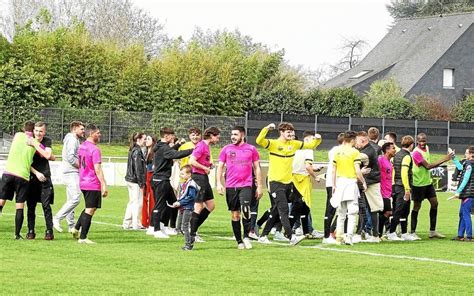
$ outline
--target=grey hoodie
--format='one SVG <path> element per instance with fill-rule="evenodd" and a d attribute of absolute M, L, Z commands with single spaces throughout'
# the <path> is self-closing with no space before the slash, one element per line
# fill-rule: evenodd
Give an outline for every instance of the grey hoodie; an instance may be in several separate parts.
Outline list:
<path fill-rule="evenodd" d="M 76 167 L 78 160 L 78 150 L 80 143 L 78 137 L 73 133 L 68 133 L 65 137 L 63 141 L 62 158 L 63 174 L 78 174 L 80 170 Z"/>

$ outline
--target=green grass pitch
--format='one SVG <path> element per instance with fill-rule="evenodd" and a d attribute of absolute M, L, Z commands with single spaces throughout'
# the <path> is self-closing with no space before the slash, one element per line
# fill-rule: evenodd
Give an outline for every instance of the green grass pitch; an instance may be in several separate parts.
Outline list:
<path fill-rule="evenodd" d="M 453 242 L 449 239 L 457 234 L 459 201 L 445 201 L 449 194 L 440 192 L 438 230 L 448 237 L 443 240 L 428 240 L 429 204 L 425 201 L 419 216 L 419 234 L 424 240 L 413 242 L 383 242 L 379 244 L 362 243 L 354 246 L 322 246 L 320 240 L 305 240 L 295 248 L 280 244 L 262 245 L 254 242 L 252 250 L 237 250 L 235 241 L 231 240 L 231 225 L 224 198 L 216 194 L 216 209 L 199 231 L 206 243 L 196 244 L 193 252 L 184 252 L 180 248 L 183 244 L 183 237 L 173 237 L 168 240 L 157 240 L 141 232 L 125 231 L 120 227 L 128 198 L 126 187 L 110 187 L 110 194 L 94 217 L 89 238 L 95 241 L 97 245 L 80 245 L 67 233 L 55 233 L 55 241 L 43 241 L 44 223 L 42 216 L 37 218 L 37 239 L 33 241 L 13 241 L 14 225 L 14 203 L 7 203 L 0 221 L 0 271 L 3 276 L 0 286 L 0 294 L 117 294 L 194 295 L 198 294 L 241 295 L 255 294 L 262 295 L 367 294 L 469 294 L 473 291 L 474 255 L 474 243 Z M 318 230 L 322 230 L 325 195 L 324 191 L 314 191 L 313 224 Z M 64 202 L 65 191 L 63 186 L 56 186 L 56 200 L 53 210 L 54 214 Z M 265 195 L 260 206 L 261 213 L 268 208 L 268 195 Z M 27 231 L 25 218 L 23 234 Z M 82 202 L 77 211 L 83 211 Z M 42 215 L 40 206 L 36 213 Z"/>

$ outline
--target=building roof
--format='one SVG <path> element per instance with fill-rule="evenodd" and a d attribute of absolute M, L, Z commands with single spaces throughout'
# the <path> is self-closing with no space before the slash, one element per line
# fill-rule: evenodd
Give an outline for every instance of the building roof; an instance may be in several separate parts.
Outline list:
<path fill-rule="evenodd" d="M 326 82 L 323 87 L 327 88 L 338 87 L 352 87 L 385 70 L 383 78 L 394 77 L 402 88 L 405 95 L 474 22 L 474 13 L 458 14 L 442 15 L 418 18 L 401 19 L 392 27 L 388 33 L 368 54 L 358 65 Z M 370 71 L 363 75 L 363 71 Z"/>

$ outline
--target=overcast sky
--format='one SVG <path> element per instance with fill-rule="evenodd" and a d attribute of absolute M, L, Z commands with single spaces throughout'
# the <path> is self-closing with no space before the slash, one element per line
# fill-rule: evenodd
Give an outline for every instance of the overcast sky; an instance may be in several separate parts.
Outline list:
<path fill-rule="evenodd" d="M 301 65 L 313 70 L 322 65 L 333 64 L 343 56 L 338 50 L 342 43 L 343 38 L 357 38 L 367 40 L 369 44 L 367 51 L 376 45 L 386 33 L 393 20 L 388 13 L 385 6 L 391 0 L 240 0 L 142 0 L 134 0 L 136 5 L 146 10 L 152 15 L 158 18 L 165 26 L 165 32 L 172 37 L 182 36 L 185 40 L 189 38 L 197 26 L 205 30 L 227 29 L 231 31 L 237 29 L 243 34 L 251 36 L 254 41 L 263 43 L 275 50 L 285 48 L 285 58 L 294 66 Z"/>

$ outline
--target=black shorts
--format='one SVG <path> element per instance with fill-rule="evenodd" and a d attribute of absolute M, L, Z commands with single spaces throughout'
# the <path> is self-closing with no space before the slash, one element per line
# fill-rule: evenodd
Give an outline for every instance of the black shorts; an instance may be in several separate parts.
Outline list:
<path fill-rule="evenodd" d="M 52 184 L 50 177 L 44 182 L 40 182 L 37 178 L 33 177 L 30 180 L 28 188 L 27 202 L 30 203 L 30 202 L 37 203 L 39 202 L 43 204 L 47 204 L 51 205 L 54 204 L 54 188 Z"/>
<path fill-rule="evenodd" d="M 390 211 L 392 211 L 392 203 L 390 198 L 383 198 L 383 211 L 384 213 Z"/>
<path fill-rule="evenodd" d="M 94 208 L 98 209 L 101 208 L 102 195 L 101 191 L 83 190 L 82 190 L 85 200 L 85 207 L 88 208 Z"/>
<path fill-rule="evenodd" d="M 269 187 L 270 197 L 275 198 L 278 193 L 282 192 L 286 198 L 287 201 L 290 201 L 293 191 L 293 183 L 286 184 L 279 182 L 275 181 L 271 181 L 269 184 L 270 189 Z"/>
<path fill-rule="evenodd" d="M 192 178 L 199 186 L 200 187 L 198 195 L 196 197 L 195 202 L 203 202 L 214 199 L 213 192 L 213 191 L 209 182 L 209 178 L 208 175 L 193 173 Z"/>
<path fill-rule="evenodd" d="M 240 211 L 242 205 L 251 207 L 252 197 L 252 189 L 249 185 L 249 187 L 233 188 L 227 188 L 226 191 L 226 199 L 229 211 Z"/>
<path fill-rule="evenodd" d="M 429 199 L 435 197 L 436 197 L 436 192 L 433 185 L 431 183 L 430 185 L 418 187 L 419 186 L 412 186 L 412 200 L 416 202 L 420 202 L 424 200 L 425 199 Z"/>
<path fill-rule="evenodd" d="M 0 199 L 9 200 L 13 200 L 13 197 L 16 196 L 16 203 L 23 203 L 27 200 L 28 190 L 28 181 L 22 178 L 15 176 L 7 174 L 3 174 L 0 183 Z"/>

